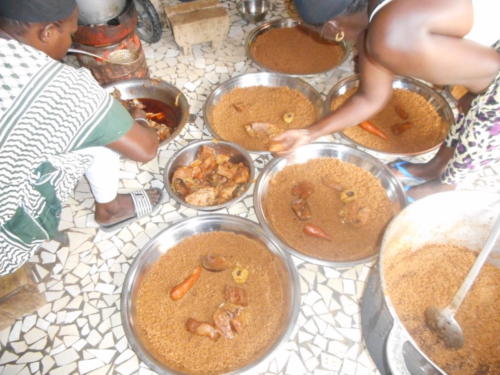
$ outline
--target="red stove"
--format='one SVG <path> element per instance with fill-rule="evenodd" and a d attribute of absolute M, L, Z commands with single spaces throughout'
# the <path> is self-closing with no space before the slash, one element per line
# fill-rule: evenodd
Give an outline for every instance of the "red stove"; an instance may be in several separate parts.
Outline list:
<path fill-rule="evenodd" d="M 141 42 L 137 34 L 138 16 L 133 0 L 77 0 L 80 11 L 78 30 L 73 38 L 74 48 L 71 52 L 76 54 L 80 65 L 89 69 L 100 84 L 105 85 L 116 81 L 134 78 L 149 78 L 149 72 Z M 75 49 L 93 54 L 102 57 L 102 59 L 80 54 Z"/>

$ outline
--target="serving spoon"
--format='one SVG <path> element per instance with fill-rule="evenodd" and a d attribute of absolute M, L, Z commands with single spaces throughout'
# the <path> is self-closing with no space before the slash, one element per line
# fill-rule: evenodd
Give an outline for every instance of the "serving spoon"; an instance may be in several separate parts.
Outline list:
<path fill-rule="evenodd" d="M 119 65 L 130 65 L 137 61 L 138 57 L 134 56 L 130 51 L 126 49 L 122 49 L 111 52 L 109 56 L 111 58 L 106 58 L 102 56 L 83 50 L 73 48 L 69 48 L 67 53 L 78 54 L 89 56 L 101 60 L 106 63 L 114 64 Z"/>
<path fill-rule="evenodd" d="M 439 309 L 433 306 L 427 308 L 425 312 L 426 323 L 430 329 L 436 332 L 440 338 L 444 341 L 445 345 L 451 348 L 461 348 L 464 343 L 464 339 L 463 332 L 459 324 L 455 319 L 455 315 L 466 295 L 475 281 L 483 266 L 491 252 L 500 234 L 500 215 L 499 215 L 487 240 L 486 243 L 476 259 L 465 279 L 453 298 L 450 304 L 443 309 Z"/>

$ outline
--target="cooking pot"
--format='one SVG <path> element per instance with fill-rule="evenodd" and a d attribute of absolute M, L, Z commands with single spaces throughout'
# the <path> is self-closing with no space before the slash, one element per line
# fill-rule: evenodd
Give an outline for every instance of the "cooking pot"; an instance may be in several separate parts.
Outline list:
<path fill-rule="evenodd" d="M 392 321 L 392 327 L 388 328 L 385 350 L 386 364 L 391 373 L 401 375 L 433 375 L 437 374 L 446 375 L 445 371 L 436 364 L 421 350 L 403 325 L 387 291 L 386 277 L 384 269 L 389 260 L 401 252 L 409 250 L 416 250 L 427 244 L 450 244 L 480 250 L 486 241 L 500 208 L 500 195 L 491 193 L 468 191 L 454 191 L 431 195 L 412 204 L 399 213 L 388 227 L 383 237 L 378 267 L 380 282 L 380 297 L 385 303 L 385 307 L 381 301 L 372 300 L 373 308 L 380 312 L 362 325 L 364 329 L 371 324 L 372 328 L 377 325 L 383 320 L 390 321 L 384 314 L 388 312 Z M 488 261 L 500 269 L 500 247 L 496 247 Z M 365 293 L 365 298 L 372 298 Z M 446 283 L 446 279 L 441 282 Z"/>
<path fill-rule="evenodd" d="M 103 24 L 121 14 L 125 7 L 127 0 L 76 0 L 79 10 L 79 15 L 78 19 L 81 24 L 86 25 L 98 25 Z"/>

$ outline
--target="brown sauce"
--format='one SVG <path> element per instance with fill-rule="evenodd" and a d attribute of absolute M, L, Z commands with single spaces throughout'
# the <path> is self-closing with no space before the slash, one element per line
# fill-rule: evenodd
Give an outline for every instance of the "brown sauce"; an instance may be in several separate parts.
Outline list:
<path fill-rule="evenodd" d="M 144 111 L 147 113 L 163 113 L 165 116 L 165 118 L 159 119 L 155 119 L 156 122 L 166 125 L 172 130 L 173 130 L 177 127 L 179 118 L 177 110 L 173 107 L 161 101 L 155 99 L 145 98 L 138 98 L 137 100 L 145 106 Z"/>

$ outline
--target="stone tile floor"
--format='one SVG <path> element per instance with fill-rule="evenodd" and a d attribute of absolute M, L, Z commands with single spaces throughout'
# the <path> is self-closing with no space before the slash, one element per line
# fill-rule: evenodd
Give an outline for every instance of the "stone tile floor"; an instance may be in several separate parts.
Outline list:
<path fill-rule="evenodd" d="M 121 324 L 120 311 L 120 293 L 128 268 L 139 250 L 156 234 L 174 221 L 200 214 L 196 210 L 188 209 L 166 198 L 158 215 L 140 220 L 115 233 L 102 233 L 93 219 L 93 200 L 87 184 L 83 179 L 63 210 L 60 229 L 69 235 L 69 247 L 54 241 L 45 243 L 32 260 L 37 275 L 42 281 L 40 287 L 47 297 L 47 304 L 34 313 L 19 319 L 10 327 L 0 332 L 0 374 L 51 374 L 55 375 L 78 374 L 154 374 L 129 347 Z M 301 308 L 296 328 L 291 337 L 271 359 L 249 373 L 256 374 L 370 375 L 379 373 L 362 340 L 359 303 L 371 264 L 364 264 L 348 269 L 338 269 L 310 264 L 294 258 L 300 274 Z M 255 25 L 242 21 L 235 9 L 235 1 L 224 1 L 231 14 L 231 28 L 222 48 L 215 50 L 205 44 L 194 47 L 192 56 L 183 56 L 175 44 L 170 30 L 166 29 L 160 42 L 144 46 L 152 76 L 160 78 L 180 88 L 188 98 L 191 113 L 196 117 L 174 141 L 162 147 L 157 158 L 145 164 L 123 160 L 121 174 L 123 191 L 152 186 L 163 187 L 162 176 L 163 168 L 174 152 L 192 140 L 210 139 L 211 135 L 204 126 L 202 107 L 209 93 L 219 84 L 236 75 L 259 70 L 245 57 L 244 38 Z M 306 79 L 325 96 L 335 82 L 352 71 L 352 62 L 348 61 L 333 73 Z M 257 221 L 253 208 L 252 190 L 242 201 L 221 212 L 244 217 Z M 283 4 L 280 0 L 265 20 L 277 18 L 286 14 Z M 261 169 L 270 157 L 254 155 L 256 167 Z M 498 175 L 498 171 L 491 170 L 486 172 Z M 175 4 L 175 0 L 168 0 L 164 3 Z"/>

